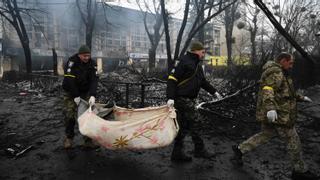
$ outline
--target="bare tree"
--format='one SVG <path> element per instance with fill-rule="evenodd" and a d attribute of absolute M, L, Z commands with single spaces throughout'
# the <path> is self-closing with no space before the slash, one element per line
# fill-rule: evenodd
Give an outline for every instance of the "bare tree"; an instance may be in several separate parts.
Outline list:
<path fill-rule="evenodd" d="M 269 10 L 265 4 L 260 0 L 255 0 L 254 2 L 260 7 L 277 30 L 300 54 L 297 54 L 297 56 L 300 56 L 300 60 L 295 63 L 300 65 L 296 66 L 296 67 L 300 68 L 298 78 L 299 78 L 298 82 L 302 82 L 302 86 L 311 85 L 315 83 L 316 81 L 316 69 L 315 67 L 316 63 L 315 61 L 309 53 L 298 44 L 296 40 L 292 38 L 292 37 L 282 26 L 273 15 Z"/>
<path fill-rule="evenodd" d="M 245 22 L 246 23 L 242 25 L 242 22 L 239 22 L 237 25 L 239 29 L 243 28 L 248 31 L 249 31 L 250 35 L 251 51 L 251 64 L 257 64 L 257 44 L 256 39 L 258 31 L 258 18 L 260 11 L 260 9 L 255 5 L 251 5 L 250 3 L 244 2 L 244 3 L 246 6 L 247 7 L 245 12 L 241 14 L 245 16 L 245 18 L 243 18 Z"/>
<path fill-rule="evenodd" d="M 174 62 L 172 59 L 171 52 L 170 33 L 169 35 L 169 31 L 169 15 L 168 11 L 165 8 L 165 4 L 164 0 L 161 0 L 160 2 L 161 8 L 161 12 L 163 19 L 164 29 L 165 33 L 166 47 L 167 57 L 168 71 L 172 69 Z"/>
<path fill-rule="evenodd" d="M 202 11 L 205 4 L 206 4 L 206 0 L 195 0 L 191 1 L 191 7 L 192 5 L 191 11 L 192 11 L 194 12 L 190 14 L 194 14 L 196 18 L 198 14 L 200 21 L 199 19 L 199 23 L 203 21 L 204 19 L 204 11 Z M 203 43 L 205 42 L 205 38 L 204 35 L 205 33 L 204 28 L 201 28 L 197 34 L 197 37 L 199 41 Z"/>
<path fill-rule="evenodd" d="M 172 68 L 175 60 L 177 59 L 185 53 L 191 41 L 195 36 L 210 20 L 218 15 L 222 12 L 227 8 L 234 4 L 237 0 L 230 1 L 228 0 L 210 0 L 206 1 L 200 0 L 194 0 L 191 2 L 190 0 L 186 0 L 185 4 L 184 13 L 180 29 L 178 33 L 176 44 L 174 51 L 174 56 L 172 60 L 171 49 L 169 29 L 169 19 L 170 15 L 166 9 L 164 0 L 160 1 L 164 24 L 166 40 L 167 50 L 168 68 L 169 72 Z M 192 5 L 196 5 L 199 13 L 195 15 L 192 23 L 188 17 L 190 12 L 189 10 Z M 187 22 L 191 24 L 190 31 L 184 36 L 186 37 L 185 42 L 180 52 L 180 48 Z M 203 20 L 202 17 L 203 13 L 204 15 Z"/>
<path fill-rule="evenodd" d="M 76 0 L 76 3 L 81 16 L 81 18 L 85 26 L 86 45 L 91 49 L 92 45 L 92 38 L 95 25 L 96 16 L 97 12 L 98 2 L 95 0 Z"/>
<path fill-rule="evenodd" d="M 32 64 L 31 53 L 29 45 L 29 39 L 26 30 L 25 25 L 21 16 L 22 13 L 28 13 L 28 9 L 19 7 L 17 3 L 17 0 L 4 0 L 0 3 L 2 3 L 2 7 L 0 7 L 0 15 L 12 25 L 16 31 L 22 46 L 24 53 L 26 65 L 26 69 L 27 73 L 31 73 L 32 71 Z"/>
<path fill-rule="evenodd" d="M 152 3 L 153 7 L 151 8 L 148 3 L 144 0 L 144 3 L 145 9 L 142 8 L 140 4 L 140 0 L 136 0 L 137 3 L 141 11 L 143 11 L 143 23 L 151 45 L 148 52 L 149 56 L 149 69 L 151 72 L 155 68 L 156 52 L 158 46 L 161 38 L 164 32 L 164 30 L 162 27 L 163 19 L 161 15 L 161 8 L 160 4 L 158 0 L 153 0 Z M 150 30 L 149 24 L 151 24 L 147 22 L 154 22 L 152 29 Z"/>
<path fill-rule="evenodd" d="M 285 3 L 279 0 L 273 0 L 268 6 L 275 18 L 282 26 L 285 31 L 298 43 L 303 47 L 309 45 L 310 41 L 304 42 L 307 36 L 309 36 L 308 31 L 310 32 L 310 24 L 306 23 L 311 21 L 310 20 L 312 16 L 319 6 L 315 5 L 319 2 L 312 0 L 289 0 L 285 2 Z M 282 34 L 275 29 L 276 32 L 273 38 L 274 46 L 273 46 L 275 50 L 283 50 L 291 52 L 293 51 L 293 47 L 291 44 L 287 43 Z"/>
<path fill-rule="evenodd" d="M 239 2 L 237 2 L 233 4 L 225 9 L 224 21 L 226 34 L 225 37 L 226 37 L 227 53 L 227 64 L 229 68 L 232 64 L 232 44 L 233 44 L 235 40 L 232 35 L 233 35 L 233 29 L 235 21 L 240 18 L 240 12 L 237 10 L 239 5 Z"/>
<path fill-rule="evenodd" d="M 266 15 L 273 25 L 277 30 L 296 50 L 300 52 L 300 54 L 306 58 L 311 64 L 313 64 L 315 63 L 311 56 L 300 46 L 294 38 L 290 35 L 286 29 L 287 26 L 283 27 L 281 24 L 274 16 L 267 7 L 261 0 L 254 0 L 255 4 L 256 4 L 260 7 L 259 8 L 263 10 L 263 11 Z M 281 46 L 278 50 L 282 50 Z M 278 6 L 277 8 L 279 8 Z"/>
<path fill-rule="evenodd" d="M 47 36 L 44 28 L 35 28 L 38 27 L 44 26 L 43 23 L 39 22 L 37 18 L 35 18 L 36 16 L 37 15 L 33 13 L 41 13 L 41 15 L 45 15 L 48 16 L 48 12 L 39 4 L 40 2 L 35 1 L 37 2 L 33 5 L 37 8 L 34 10 L 33 10 L 26 14 L 27 16 L 31 18 L 31 20 L 32 24 L 36 31 L 39 31 L 45 40 L 48 46 L 49 49 L 50 45 L 50 42 Z M 53 44 L 55 43 L 52 43 L 52 47 L 51 49 L 52 53 L 53 67 L 53 73 L 54 75 L 58 75 L 57 68 L 58 63 L 57 60 L 57 54 L 56 49 Z"/>

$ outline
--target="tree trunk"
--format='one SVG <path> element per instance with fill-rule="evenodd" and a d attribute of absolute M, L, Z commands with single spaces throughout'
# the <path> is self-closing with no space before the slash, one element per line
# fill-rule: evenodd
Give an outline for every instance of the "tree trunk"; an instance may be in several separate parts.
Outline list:
<path fill-rule="evenodd" d="M 149 70 L 150 72 L 154 71 L 155 67 L 156 55 L 156 51 L 155 47 L 151 47 L 149 50 Z"/>
<path fill-rule="evenodd" d="M 81 4 L 80 0 L 76 0 L 76 3 L 81 16 L 81 18 L 85 26 L 85 32 L 86 44 L 91 50 L 92 46 L 92 36 L 94 29 L 96 16 L 97 10 L 97 2 L 94 0 L 87 0 L 86 3 L 86 9 L 83 8 L 79 5 Z"/>
<path fill-rule="evenodd" d="M 53 69 L 54 75 L 58 75 L 57 70 L 57 54 L 55 48 L 52 48 L 53 62 Z"/>
<path fill-rule="evenodd" d="M 258 27 L 257 26 L 257 10 L 255 10 L 255 14 L 254 14 L 252 22 L 253 22 L 253 26 L 250 27 L 250 33 L 251 37 L 250 35 L 251 47 L 251 64 L 253 65 L 257 65 L 257 61 L 256 46 L 256 36 Z"/>
<path fill-rule="evenodd" d="M 198 38 L 200 42 L 204 44 L 205 42 L 205 36 L 204 38 L 205 34 L 205 30 L 204 32 L 205 27 L 205 26 L 199 30 L 198 34 Z M 201 14 L 200 15 L 200 19 L 199 17 L 200 21 L 199 24 L 204 21 L 204 12 L 200 12 Z M 202 3 L 204 3 L 203 1 Z"/>
<path fill-rule="evenodd" d="M 24 51 L 25 58 L 26 68 L 27 73 L 32 73 L 32 66 L 31 51 L 29 45 L 29 40 L 23 20 L 21 17 L 20 12 L 20 8 L 19 8 L 16 0 L 12 1 L 8 1 L 6 2 L 9 9 L 9 12 L 12 18 L 11 22 L 9 19 L 9 21 L 13 26 L 15 29 L 17 33 L 23 49 Z"/>
<path fill-rule="evenodd" d="M 225 11 L 225 27 L 226 33 L 225 38 L 226 36 L 227 55 L 227 63 L 228 67 L 231 67 L 232 63 L 232 45 L 233 41 L 232 37 L 233 25 L 234 24 L 233 19 L 234 13 L 232 12 L 233 8 L 233 4 L 232 7 L 228 7 Z"/>
<path fill-rule="evenodd" d="M 226 37 L 227 53 L 227 64 L 229 68 L 232 64 L 232 42 L 233 44 L 232 40 L 233 42 L 232 36 L 232 32 L 229 31 L 231 30 L 227 30 L 226 33 Z"/>
<path fill-rule="evenodd" d="M 87 25 L 86 30 L 86 44 L 90 49 L 91 51 L 92 45 L 92 34 L 93 28 L 90 27 L 90 25 Z"/>
<path fill-rule="evenodd" d="M 251 42 L 252 46 L 251 44 L 252 47 L 251 52 L 251 61 L 252 65 L 257 65 L 257 61 L 256 48 L 256 43 L 254 38 L 250 38 L 252 39 Z"/>
<path fill-rule="evenodd" d="M 32 64 L 31 53 L 30 49 L 29 44 L 24 42 L 23 44 L 22 42 L 22 46 L 24 51 L 26 66 L 26 69 L 27 73 L 32 73 Z"/>
<path fill-rule="evenodd" d="M 251 36 L 250 35 L 251 47 L 251 64 L 253 65 L 257 65 L 257 61 L 256 48 L 256 40 L 255 42 L 256 34 L 256 29 L 252 29 L 250 32 Z"/>
<path fill-rule="evenodd" d="M 168 24 L 168 13 L 167 13 L 165 8 L 165 4 L 164 0 L 160 0 L 161 10 L 161 12 L 163 19 L 165 34 L 166 43 L 167 57 L 167 65 L 168 71 L 169 73 L 174 66 L 174 61 L 172 59 L 171 53 L 170 36 Z"/>
<path fill-rule="evenodd" d="M 178 59 L 179 57 L 179 53 L 181 57 L 181 54 L 184 54 L 184 52 L 180 52 L 180 47 L 184 31 L 186 26 L 189 13 L 190 0 L 186 0 L 185 8 L 184 13 L 184 15 L 181 26 L 178 33 L 175 49 L 174 56 L 174 60 Z M 167 43 L 169 42 L 167 41 L 166 41 Z"/>

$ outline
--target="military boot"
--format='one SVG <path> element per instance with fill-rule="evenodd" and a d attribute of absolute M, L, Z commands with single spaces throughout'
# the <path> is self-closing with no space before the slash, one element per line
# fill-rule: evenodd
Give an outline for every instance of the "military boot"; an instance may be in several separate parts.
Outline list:
<path fill-rule="evenodd" d="M 319 180 L 320 178 L 320 177 L 309 171 L 303 172 L 303 173 L 295 171 L 293 171 L 292 174 L 292 180 Z"/>
<path fill-rule="evenodd" d="M 73 142 L 72 138 L 65 137 L 63 144 L 63 145 L 65 149 L 69 149 L 72 148 L 72 140 Z"/>
<path fill-rule="evenodd" d="M 232 147 L 233 153 L 234 151 L 234 156 L 230 159 L 233 164 L 235 165 L 242 166 L 243 164 L 242 158 L 243 154 L 240 150 L 237 145 L 233 145 Z"/>
<path fill-rule="evenodd" d="M 96 144 L 93 140 L 89 138 L 84 136 L 83 138 L 83 142 L 82 147 L 85 149 L 96 149 L 100 147 L 100 146 Z"/>
<path fill-rule="evenodd" d="M 183 149 L 183 148 L 176 145 L 175 145 L 171 155 L 171 161 L 180 162 L 188 162 L 192 161 L 192 157 L 186 155 L 182 149 Z"/>

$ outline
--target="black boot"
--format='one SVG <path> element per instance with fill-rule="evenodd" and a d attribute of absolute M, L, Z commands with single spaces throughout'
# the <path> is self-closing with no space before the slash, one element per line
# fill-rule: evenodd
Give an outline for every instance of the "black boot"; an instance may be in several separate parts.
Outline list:
<path fill-rule="evenodd" d="M 320 178 L 320 177 L 309 171 L 303 172 L 303 173 L 295 171 L 293 171 L 292 174 L 292 180 L 319 180 Z"/>
<path fill-rule="evenodd" d="M 100 146 L 98 145 L 91 139 L 89 137 L 83 136 L 83 141 L 82 148 L 85 150 L 94 150 L 99 148 Z"/>
<path fill-rule="evenodd" d="M 215 154 L 208 151 L 204 148 L 203 148 L 199 150 L 195 149 L 194 153 L 194 157 L 198 158 L 202 158 L 209 159 L 215 156 Z"/>
<path fill-rule="evenodd" d="M 234 151 L 234 156 L 230 159 L 233 164 L 236 165 L 241 166 L 243 165 L 242 156 L 243 155 L 241 151 L 240 150 L 237 145 L 233 145 L 232 147 L 233 153 Z"/>
<path fill-rule="evenodd" d="M 180 162 L 188 162 L 192 161 L 192 157 L 188 156 L 184 153 L 182 149 L 184 149 L 180 146 L 175 145 L 172 152 L 171 157 L 171 161 Z"/>
<path fill-rule="evenodd" d="M 198 158 L 202 158 L 209 159 L 215 156 L 215 154 L 210 152 L 206 150 L 203 140 L 201 139 L 199 135 L 195 134 L 193 134 L 192 137 L 192 139 L 194 143 L 194 157 Z"/>

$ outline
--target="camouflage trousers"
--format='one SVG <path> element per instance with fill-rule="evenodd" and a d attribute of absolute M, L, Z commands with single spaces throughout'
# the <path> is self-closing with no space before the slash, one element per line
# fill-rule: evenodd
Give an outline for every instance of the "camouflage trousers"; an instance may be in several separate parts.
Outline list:
<path fill-rule="evenodd" d="M 69 95 L 69 94 L 65 92 L 63 98 L 63 109 L 64 119 L 65 131 L 66 137 L 71 138 L 71 140 L 74 136 L 74 128 L 76 123 L 77 115 L 77 111 L 78 107 L 76 103 L 74 102 L 74 98 Z M 86 100 L 89 98 L 85 95 L 84 94 L 81 98 Z"/>
<path fill-rule="evenodd" d="M 191 134 L 192 140 L 195 146 L 195 150 L 201 150 L 204 148 L 204 144 L 202 139 L 200 137 L 197 132 L 198 132 L 200 128 L 199 123 L 198 112 L 195 107 L 195 100 L 187 98 L 177 98 L 175 101 L 175 105 L 174 105 L 177 111 L 177 120 L 180 127 L 180 129 L 175 140 L 175 145 L 174 143 L 175 148 L 180 149 L 184 148 L 183 147 L 183 143 L 184 139 L 187 134 Z"/>
<path fill-rule="evenodd" d="M 286 127 L 273 124 L 262 123 L 261 127 L 262 131 L 261 132 L 254 135 L 245 141 L 240 144 L 239 147 L 242 153 L 246 153 L 265 143 L 266 143 L 273 138 L 277 136 L 281 138 L 286 143 L 287 147 L 287 151 L 290 157 L 291 162 L 293 167 L 295 171 L 301 172 L 305 172 L 307 169 L 302 157 L 302 155 L 301 144 L 300 139 L 296 131 L 295 127 Z"/>

